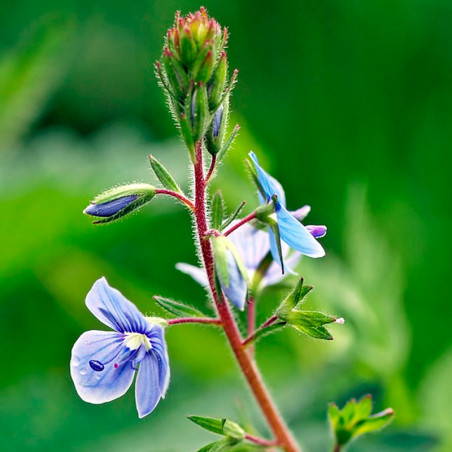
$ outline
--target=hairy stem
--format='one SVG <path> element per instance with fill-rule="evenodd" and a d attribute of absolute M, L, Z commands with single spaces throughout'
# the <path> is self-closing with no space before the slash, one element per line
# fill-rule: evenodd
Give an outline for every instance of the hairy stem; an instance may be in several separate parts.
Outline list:
<path fill-rule="evenodd" d="M 266 328 L 270 326 L 276 321 L 279 319 L 276 315 L 270 318 L 256 330 L 252 331 L 244 340 L 242 344 L 245 347 L 253 341 L 257 333 Z"/>
<path fill-rule="evenodd" d="M 217 325 L 221 325 L 221 320 L 216 318 L 210 318 L 196 317 L 190 318 L 192 317 L 188 318 L 181 318 L 171 319 L 167 321 L 168 325 L 184 324 L 191 323 L 196 323 Z"/>
<path fill-rule="evenodd" d="M 340 452 L 341 450 L 341 446 L 338 444 L 336 444 L 334 448 L 333 452 Z"/>
<path fill-rule="evenodd" d="M 264 439 L 250 434 L 245 434 L 245 439 L 256 444 L 263 446 L 271 447 L 272 446 L 278 446 L 280 442 L 276 441 L 273 441 Z"/>
<path fill-rule="evenodd" d="M 209 182 L 212 176 L 215 169 L 216 164 L 217 160 L 217 156 L 215 155 L 213 155 L 211 160 L 211 164 L 206 177 L 205 178 L 206 184 Z"/>
<path fill-rule="evenodd" d="M 288 452 L 301 452 L 300 448 L 295 441 L 279 413 L 263 382 L 254 360 L 250 357 L 242 345 L 242 339 L 236 323 L 222 293 L 218 292 L 215 280 L 214 263 L 212 248 L 210 240 L 204 240 L 208 227 L 206 209 L 206 183 L 204 175 L 202 148 L 202 141 L 197 141 L 196 146 L 196 162 L 194 166 L 195 192 L 195 220 L 200 249 L 205 269 L 207 273 L 210 288 L 215 305 L 226 335 L 235 357 L 265 417 L 281 448 Z"/>
<path fill-rule="evenodd" d="M 257 213 L 253 212 L 252 213 L 248 215 L 242 219 L 237 223 L 226 231 L 225 231 L 223 235 L 227 236 L 240 227 L 250 221 L 256 218 L 256 214 Z"/>
<path fill-rule="evenodd" d="M 179 193 L 176 192 L 171 190 L 161 189 L 156 189 L 156 194 L 161 194 L 171 196 L 178 199 L 179 201 L 183 202 L 186 206 L 190 208 L 191 211 L 194 211 L 195 207 L 195 206 L 192 201 L 187 198 Z"/>
<path fill-rule="evenodd" d="M 256 303 L 255 299 L 250 295 L 248 299 L 247 312 L 247 329 L 248 337 L 254 336 L 255 332 L 256 322 Z M 254 346 L 250 345 L 248 348 L 248 352 L 251 357 L 255 356 L 254 355 Z"/>

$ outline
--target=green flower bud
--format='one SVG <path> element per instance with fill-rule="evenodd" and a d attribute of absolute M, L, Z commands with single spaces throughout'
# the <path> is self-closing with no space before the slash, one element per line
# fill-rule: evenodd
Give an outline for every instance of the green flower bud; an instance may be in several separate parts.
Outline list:
<path fill-rule="evenodd" d="M 101 224 L 110 222 L 118 219 L 138 209 L 145 204 L 152 200 L 156 192 L 156 188 L 148 184 L 130 184 L 128 185 L 116 187 L 106 191 L 96 197 L 84 211 L 85 214 L 100 218 L 100 220 L 95 221 L 94 224 Z"/>

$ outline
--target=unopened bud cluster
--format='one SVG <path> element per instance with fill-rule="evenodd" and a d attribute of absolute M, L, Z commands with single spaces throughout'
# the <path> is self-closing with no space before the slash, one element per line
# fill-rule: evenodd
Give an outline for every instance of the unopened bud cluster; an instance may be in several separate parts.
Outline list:
<path fill-rule="evenodd" d="M 174 26 L 168 31 L 161 61 L 157 63 L 157 72 L 161 85 L 165 90 L 171 106 L 173 114 L 179 126 L 181 133 L 193 159 L 195 143 L 203 139 L 207 149 L 213 155 L 218 153 L 222 148 L 228 116 L 229 93 L 234 83 L 234 76 L 227 86 L 227 78 L 228 66 L 226 53 L 224 49 L 227 41 L 227 30 L 222 28 L 214 19 L 209 17 L 205 9 L 201 9 L 195 13 L 182 17 L 177 12 Z"/>

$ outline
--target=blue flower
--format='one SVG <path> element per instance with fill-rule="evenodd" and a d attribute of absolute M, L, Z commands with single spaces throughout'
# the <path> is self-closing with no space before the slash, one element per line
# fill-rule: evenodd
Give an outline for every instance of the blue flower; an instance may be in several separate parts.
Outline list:
<path fill-rule="evenodd" d="M 152 412 L 158 403 L 165 395 L 169 383 L 170 373 L 167 349 L 162 326 L 152 323 L 129 301 L 117 290 L 109 286 L 104 277 L 95 282 L 86 299 L 87 308 L 102 322 L 116 331 L 112 332 L 102 331 L 89 331 L 82 334 L 73 347 L 70 365 L 71 375 L 79 396 L 86 402 L 99 404 L 111 401 L 123 395 L 131 385 L 136 372 L 137 374 L 135 389 L 136 403 L 140 419 Z"/>
<path fill-rule="evenodd" d="M 286 208 L 285 192 L 279 182 L 262 169 L 255 154 L 251 151 L 249 154 L 253 163 L 256 173 L 256 177 L 260 190 L 260 198 L 261 204 L 270 203 L 276 197 L 275 206 L 275 210 L 280 239 L 293 249 L 310 257 L 317 258 L 325 255 L 324 249 L 309 230 L 302 225 Z M 270 239 L 270 250 L 275 261 L 283 265 L 279 250 L 280 246 L 272 229 L 269 229 Z M 317 226 L 314 235 L 325 233 L 327 229 L 323 226 Z"/>

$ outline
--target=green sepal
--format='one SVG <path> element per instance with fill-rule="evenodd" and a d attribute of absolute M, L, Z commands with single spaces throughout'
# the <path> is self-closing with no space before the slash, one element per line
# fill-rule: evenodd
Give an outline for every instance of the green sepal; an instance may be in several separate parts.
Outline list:
<path fill-rule="evenodd" d="M 176 317 L 205 317 L 207 316 L 197 309 L 180 302 L 159 296 L 154 296 L 153 298 L 158 305 L 165 310 L 171 314 Z"/>
<path fill-rule="evenodd" d="M 212 155 L 218 155 L 222 151 L 223 147 L 223 143 L 227 125 L 229 116 L 229 98 L 224 103 L 212 116 L 209 127 L 206 134 L 205 138 L 206 148 L 208 152 Z M 215 117 L 219 111 L 221 114 L 220 123 L 217 132 L 216 137 L 214 133 L 215 121 Z M 224 155 L 222 154 L 220 158 Z"/>
<path fill-rule="evenodd" d="M 190 67 L 196 58 L 197 54 L 197 47 L 193 39 L 191 31 L 188 27 L 180 29 L 180 55 L 182 62 L 186 67 Z"/>
<path fill-rule="evenodd" d="M 246 159 L 245 162 L 248 167 L 248 169 L 253 180 L 259 192 L 263 199 L 266 199 L 266 194 L 260 182 L 258 177 L 257 172 L 254 166 L 251 162 L 250 160 Z"/>
<path fill-rule="evenodd" d="M 211 223 L 213 229 L 218 230 L 221 228 L 223 222 L 224 208 L 224 202 L 222 194 L 219 189 L 214 195 L 211 202 Z"/>
<path fill-rule="evenodd" d="M 230 216 L 226 218 L 226 219 L 222 224 L 220 228 L 220 230 L 224 230 L 227 227 L 234 221 L 241 211 L 246 203 L 247 202 L 243 201 L 242 202 Z"/>
<path fill-rule="evenodd" d="M 173 92 L 178 100 L 182 101 L 186 95 L 189 83 L 187 75 L 179 61 L 175 58 L 173 54 L 166 49 L 162 57 L 163 65 L 166 76 L 169 84 Z"/>
<path fill-rule="evenodd" d="M 313 289 L 313 287 L 304 285 L 304 279 L 301 277 L 296 286 L 282 302 L 275 312 L 276 315 L 283 320 L 285 320 L 288 313 L 302 303 L 307 294 Z"/>
<path fill-rule="evenodd" d="M 181 113 L 179 117 L 179 122 L 181 134 L 187 147 L 192 163 L 196 163 L 195 144 L 193 137 L 192 130 L 189 117 L 185 113 Z"/>
<path fill-rule="evenodd" d="M 329 332 L 323 325 L 336 322 L 337 318 L 317 311 L 301 311 L 293 309 L 284 316 L 284 320 L 291 326 L 300 332 L 314 338 L 328 340 L 332 340 L 333 338 Z"/>
<path fill-rule="evenodd" d="M 277 224 L 277 220 L 275 212 L 276 208 L 274 202 L 267 202 L 269 203 L 262 204 L 255 209 L 256 219 L 269 226 L 273 226 Z"/>
<path fill-rule="evenodd" d="M 201 427 L 214 433 L 215 433 L 237 439 L 242 440 L 245 438 L 245 433 L 243 429 L 236 423 L 225 418 L 221 419 L 208 417 L 196 416 L 194 415 L 187 418 Z"/>
<path fill-rule="evenodd" d="M 203 83 L 199 82 L 195 89 L 192 100 L 191 113 L 193 116 L 191 119 L 192 128 L 193 132 L 193 138 L 194 142 L 198 141 L 204 136 L 207 126 L 207 119 L 209 114 L 208 107 L 208 101 L 206 85 Z"/>
<path fill-rule="evenodd" d="M 208 85 L 209 91 L 209 102 L 210 112 L 213 113 L 215 112 L 214 107 L 220 102 L 225 86 L 226 82 L 227 72 L 228 66 L 226 53 L 223 51 L 220 57 L 216 67 L 210 81 Z"/>
<path fill-rule="evenodd" d="M 215 53 L 215 49 L 212 44 L 213 43 L 208 41 L 204 43 L 204 44 L 193 66 L 192 70 L 193 80 L 197 82 L 207 83 L 209 80 L 212 74 L 214 63 L 216 59 Z"/>
<path fill-rule="evenodd" d="M 371 416 L 372 404 L 371 396 L 367 395 L 358 402 L 354 399 L 350 400 L 341 411 L 334 403 L 330 404 L 328 411 L 331 427 L 335 436 L 336 442 L 339 446 L 344 446 L 363 434 L 380 430 L 388 425 L 394 417 L 394 411 L 390 408 Z"/>
<path fill-rule="evenodd" d="M 240 128 L 240 127 L 237 123 L 236 125 L 226 141 L 220 151 L 218 152 L 217 157 L 218 160 L 221 160 L 228 150 L 233 143 L 235 139 Z"/>
<path fill-rule="evenodd" d="M 241 443 L 242 441 L 235 438 L 225 437 L 220 440 L 216 441 L 205 446 L 196 452 L 233 452 L 236 448 L 237 444 Z"/>
<path fill-rule="evenodd" d="M 82 212 L 96 219 L 92 224 L 106 224 L 117 220 L 137 210 L 152 200 L 155 196 L 156 190 L 152 185 L 141 183 L 137 183 L 112 188 L 98 195 L 91 201 L 89 206 Z M 137 198 L 133 201 L 129 203 L 115 213 L 107 216 L 98 215 L 90 212 L 97 206 L 124 198 L 130 196 L 136 196 Z"/>
<path fill-rule="evenodd" d="M 180 194 L 183 195 L 183 192 L 167 169 L 154 157 L 151 155 L 148 156 L 152 168 L 155 174 L 158 179 L 166 189 L 171 190 Z"/>
<path fill-rule="evenodd" d="M 228 240 L 225 236 L 213 236 L 211 240 L 214 257 L 215 267 L 216 272 L 219 278 L 225 286 L 229 287 L 229 276 L 227 256 L 228 248 L 227 244 Z"/>

